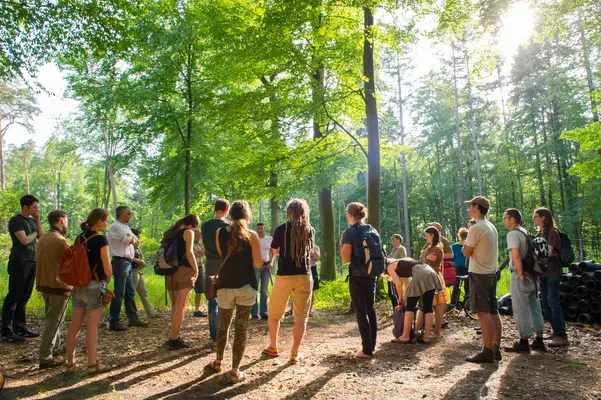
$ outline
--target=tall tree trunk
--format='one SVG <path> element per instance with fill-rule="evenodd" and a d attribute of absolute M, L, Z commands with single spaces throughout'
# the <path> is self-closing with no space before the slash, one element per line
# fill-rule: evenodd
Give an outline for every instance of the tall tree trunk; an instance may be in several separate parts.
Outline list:
<path fill-rule="evenodd" d="M 501 106 L 503 126 L 503 130 L 505 141 L 508 147 L 506 153 L 507 158 L 507 162 L 510 167 L 512 166 L 511 153 L 515 151 L 511 143 L 507 128 L 506 112 L 504 98 L 503 85 L 503 81 L 500 67 L 501 63 L 500 58 L 497 58 L 497 65 L 496 69 L 497 73 L 497 80 L 500 94 L 501 102 Z M 515 178 L 513 175 L 511 178 L 511 189 L 512 207 L 516 208 L 517 204 L 516 191 Z M 515 176 L 519 176 L 514 164 L 512 171 Z"/>
<path fill-rule="evenodd" d="M 547 186 L 548 194 L 548 205 L 549 209 L 553 214 L 553 187 L 552 183 L 553 179 L 553 173 L 552 166 L 549 154 L 549 145 L 548 141 L 547 128 L 545 120 L 544 110 L 541 110 L 541 123 L 543 138 L 543 144 L 545 155 L 545 163 L 547 171 L 547 176 L 548 182 Z"/>
<path fill-rule="evenodd" d="M 56 170 L 54 170 L 53 173 L 53 179 L 54 177 L 53 184 L 53 193 L 54 207 L 55 209 L 59 209 L 58 203 L 57 184 L 58 174 Z"/>
<path fill-rule="evenodd" d="M 398 183 L 398 178 L 396 160 L 393 160 L 394 176 L 395 199 L 395 200 L 397 215 L 397 223 L 398 231 L 401 232 L 402 231 L 401 214 L 400 198 L 399 194 Z"/>
<path fill-rule="evenodd" d="M 105 170 L 103 182 L 102 197 L 102 206 L 104 209 L 108 209 L 108 202 L 109 198 L 110 188 L 106 187 L 108 186 L 109 177 L 108 179 L 108 167 L 105 163 Z"/>
<path fill-rule="evenodd" d="M 114 170 L 109 160 L 108 168 L 107 169 L 110 187 L 111 189 L 113 204 L 113 211 L 115 211 L 118 206 L 118 202 L 116 188 L 114 177 Z"/>
<path fill-rule="evenodd" d="M 369 222 L 379 233 L 380 229 L 380 152 L 377 103 L 375 96 L 374 44 L 373 42 L 372 31 L 374 24 L 374 19 L 370 8 L 364 6 L 364 33 L 363 56 L 363 74 L 365 78 L 364 84 L 365 98 L 366 124 L 368 140 L 368 213 Z"/>
<path fill-rule="evenodd" d="M 30 190 L 29 177 L 27 162 L 27 157 L 24 157 L 23 160 L 24 169 L 26 186 L 26 194 L 30 194 Z"/>
<path fill-rule="evenodd" d="M 460 130 L 459 101 L 458 87 L 457 70 L 457 66 L 455 54 L 455 46 L 453 41 L 452 43 L 452 53 L 453 69 L 454 87 L 455 109 L 455 132 L 457 147 L 457 157 L 460 183 L 461 195 L 459 207 L 461 208 L 464 223 L 467 222 L 467 209 L 464 204 L 467 199 L 467 190 L 462 158 L 462 152 Z"/>
<path fill-rule="evenodd" d="M 271 225 L 271 234 L 273 235 L 275 230 L 279 224 L 279 201 L 274 196 L 270 200 Z M 272 172 L 270 176 L 270 186 L 275 189 L 278 184 L 278 178 L 276 173 Z"/>
<path fill-rule="evenodd" d="M 531 116 L 532 120 L 532 134 L 534 139 L 535 151 L 535 165 L 539 187 L 539 196 L 540 202 L 544 207 L 546 204 L 544 185 L 541 163 L 539 151 L 538 138 L 538 134 L 536 129 L 537 125 L 536 122 L 535 113 L 532 106 Z"/>
<path fill-rule="evenodd" d="M 589 96 L 591 105 L 591 110 L 593 114 L 593 121 L 598 122 L 599 120 L 598 112 L 596 111 L 597 105 L 592 95 L 595 90 L 593 80 L 593 76 L 590 59 L 590 51 L 585 34 L 585 33 L 579 10 L 578 23 L 578 27 L 580 35 L 580 39 L 583 52 L 583 56 L 584 66 L 586 72 L 587 82 L 589 92 Z"/>
<path fill-rule="evenodd" d="M 470 116 L 470 130 L 473 141 L 475 160 L 476 173 L 477 177 L 478 193 L 481 197 L 483 194 L 483 188 L 481 172 L 479 150 L 477 134 L 475 128 L 475 116 L 473 106 L 472 87 L 470 77 L 470 71 L 469 56 L 467 48 L 467 39 L 464 43 L 464 51 L 466 64 L 467 80 L 468 100 L 468 104 Z"/>
<path fill-rule="evenodd" d="M 187 113 L 187 117 L 185 161 L 184 190 L 184 198 L 185 214 L 188 215 L 191 209 L 190 200 L 191 159 L 192 134 L 193 124 L 194 100 L 193 96 L 192 83 L 194 67 L 194 54 L 192 50 L 192 43 L 188 43 L 187 59 L 188 57 L 186 76 L 186 99 L 188 108 Z"/>
<path fill-rule="evenodd" d="M 3 141 L 4 135 L 2 125 L 2 118 L 3 116 L 0 112 L 0 190 L 2 191 L 6 191 L 5 176 L 4 154 Z"/>
<path fill-rule="evenodd" d="M 406 159 L 406 154 L 402 150 L 401 155 L 402 192 L 403 202 L 404 237 L 404 241 L 408 256 L 411 257 L 411 237 L 409 216 L 408 207 L 407 180 Z M 398 83 L 399 105 L 399 134 L 402 147 L 405 145 L 404 118 L 403 106 L 402 83 L 400 60 L 400 57 L 397 53 L 397 67 Z M 396 174 L 396 167 L 395 169 L 395 176 Z M 395 183 L 396 181 L 396 175 L 395 177 Z"/>
<path fill-rule="evenodd" d="M 259 200 L 259 222 L 262 223 L 263 223 L 263 200 L 261 197 Z"/>

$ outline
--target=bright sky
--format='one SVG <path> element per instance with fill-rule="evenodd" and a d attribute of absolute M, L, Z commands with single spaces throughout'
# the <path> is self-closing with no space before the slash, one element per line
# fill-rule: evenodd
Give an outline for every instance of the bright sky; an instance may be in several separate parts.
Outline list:
<path fill-rule="evenodd" d="M 75 111 L 77 107 L 77 102 L 63 97 L 66 85 L 63 75 L 55 64 L 47 64 L 41 68 L 38 74 L 38 80 L 51 94 L 40 92 L 36 96 L 41 113 L 35 117 L 33 123 L 34 133 L 30 133 L 19 126 L 12 126 L 6 134 L 6 145 L 14 144 L 19 145 L 32 138 L 40 147 L 52 135 L 56 119 Z M 510 71 L 512 60 L 520 45 L 528 41 L 532 34 L 535 23 L 535 16 L 527 1 L 522 1 L 513 5 L 503 19 L 503 25 L 499 35 L 499 49 L 505 60 L 503 71 L 505 75 Z M 412 50 L 412 57 L 417 71 L 422 75 L 439 66 L 440 64 L 435 55 L 436 48 L 430 39 L 422 39 Z"/>

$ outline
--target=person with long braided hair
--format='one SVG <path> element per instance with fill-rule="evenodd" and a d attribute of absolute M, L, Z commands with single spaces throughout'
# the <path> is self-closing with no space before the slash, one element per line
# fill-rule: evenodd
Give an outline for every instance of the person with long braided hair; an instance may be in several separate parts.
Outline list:
<path fill-rule="evenodd" d="M 311 253 L 315 245 L 314 241 L 315 233 L 310 223 L 308 203 L 304 200 L 293 198 L 287 204 L 287 222 L 277 227 L 274 232 L 271 246 L 278 259 L 278 269 L 270 297 L 270 309 L 268 315 L 268 324 L 270 336 L 270 345 L 263 350 L 264 354 L 273 357 L 279 356 L 277 343 L 280 321 L 284 314 L 289 296 L 293 296 L 294 325 L 293 336 L 293 345 L 291 350 L 290 363 L 294 365 L 299 361 L 299 348 L 306 329 L 306 325 L 310 308 L 313 282 L 310 266 L 311 262 Z"/>

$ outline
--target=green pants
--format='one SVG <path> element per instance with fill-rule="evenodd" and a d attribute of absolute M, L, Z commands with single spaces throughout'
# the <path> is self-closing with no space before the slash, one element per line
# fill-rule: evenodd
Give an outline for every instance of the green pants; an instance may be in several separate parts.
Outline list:
<path fill-rule="evenodd" d="M 62 295 L 42 293 L 45 305 L 44 327 L 41 337 L 41 341 L 39 357 L 39 363 L 42 364 L 51 362 L 54 356 L 54 352 L 57 348 L 59 344 L 60 328 L 64 320 L 68 303 L 68 297 Z"/>

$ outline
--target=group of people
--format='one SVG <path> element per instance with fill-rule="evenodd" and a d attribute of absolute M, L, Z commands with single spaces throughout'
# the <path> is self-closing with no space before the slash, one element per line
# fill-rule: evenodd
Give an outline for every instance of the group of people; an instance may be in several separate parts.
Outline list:
<path fill-rule="evenodd" d="M 189 347 L 179 336 L 192 288 L 196 293 L 194 317 L 208 316 L 209 336 L 216 349 L 216 357 L 207 367 L 220 372 L 232 322 L 234 322 L 234 339 L 229 377 L 234 383 L 246 378 L 239 368 L 245 350 L 249 319 L 268 320 L 269 342 L 262 352 L 269 357 L 279 357 L 278 332 L 291 295 L 294 324 L 289 362 L 294 365 L 301 359 L 300 348 L 314 300 L 314 290 L 318 288 L 317 265 L 320 250 L 315 244 L 315 232 L 310 223 L 308 203 L 301 199 L 290 199 L 286 209 L 286 221 L 267 236 L 264 224 L 258 223 L 256 231 L 251 230 L 252 213 L 248 201 L 215 201 L 214 217 L 202 223 L 197 215 L 191 214 L 176 222 L 164 233 L 163 242 L 175 241 L 179 259 L 174 273 L 165 277 L 167 290 L 171 299 L 171 334 L 165 345 L 173 350 Z M 96 353 L 101 312 L 110 279 L 114 279 L 114 297 L 110 302 L 109 330 L 119 331 L 149 325 L 139 317 L 134 297 L 137 290 L 149 318 L 157 317 L 144 286 L 143 270 L 146 265 L 138 247 L 140 231 L 129 227 L 133 212 L 125 205 L 115 210 L 116 221 L 108 228 L 109 212 L 101 208 L 94 209 L 80 226 L 81 230 L 75 241 L 86 246 L 92 280 L 84 287 L 71 287 L 60 280 L 59 269 L 62 251 L 71 244 L 66 235 L 70 224 L 65 211 L 57 210 L 48 213 L 49 232 L 43 231 L 36 197 L 27 195 L 21 198 L 21 211 L 9 221 L 9 230 L 13 244 L 8 263 L 9 289 L 2 308 L 2 339 L 16 343 L 40 335 L 26 328 L 25 308 L 35 283 L 45 302 L 45 319 L 40 348 L 39 368 L 50 368 L 65 364 L 68 370 L 74 370 L 76 340 L 85 321 L 86 326 L 87 370 L 90 374 L 106 371 L 107 367 L 98 362 Z M 470 298 L 472 312 L 478 313 L 483 343 L 482 350 L 466 359 L 472 362 L 490 362 L 501 359 L 502 326 L 497 307 L 498 232 L 487 218 L 491 203 L 484 197 L 478 196 L 465 203 L 472 219 L 469 228 L 459 229 L 457 243 L 452 245 L 441 233 L 443 227 L 434 221 L 423 231 L 427 243 L 419 259 L 408 258 L 400 234 L 392 235 L 393 248 L 387 259 L 386 270 L 393 307 L 404 308 L 404 331 L 394 342 L 411 343 L 410 334 L 418 302 L 422 310 L 415 325 L 426 327 L 421 341 L 427 344 L 440 336 L 448 299 L 444 276 L 444 266 L 456 269 L 458 275 L 470 274 L 466 294 Z M 534 223 L 551 248 L 550 269 L 545 275 L 537 279 L 522 269 L 522 262 L 528 250 L 528 234 L 521 226 L 523 215 L 516 209 L 505 210 L 503 224 L 509 230 L 507 241 L 510 255 L 511 287 L 514 315 L 521 338 L 505 351 L 527 352 L 546 349 L 542 335 L 545 327 L 538 295 L 538 280 L 544 306 L 553 330 L 549 346 L 563 346 L 568 344 L 563 315 L 559 302 L 559 278 L 562 272 L 558 257 L 561 242 L 551 212 L 544 207 L 534 211 Z M 347 206 L 346 213 L 349 226 L 340 237 L 340 255 L 343 263 L 349 263 L 349 287 L 352 305 L 358 324 L 362 347 L 355 357 L 371 358 L 376 348 L 378 327 L 375 308 L 376 278 L 365 271 L 362 251 L 364 235 L 377 233 L 367 222 L 367 207 L 355 201 Z M 66 361 L 54 357 L 69 297 L 72 301 L 73 314 L 66 341 Z M 200 311 L 200 295 L 204 291 L 208 304 L 208 315 Z M 268 289 L 277 256 L 278 264 L 270 295 Z M 128 324 L 121 322 L 120 314 L 123 302 Z M 460 300 L 454 287 L 451 304 Z M 533 330 L 536 338 L 529 343 Z"/>

